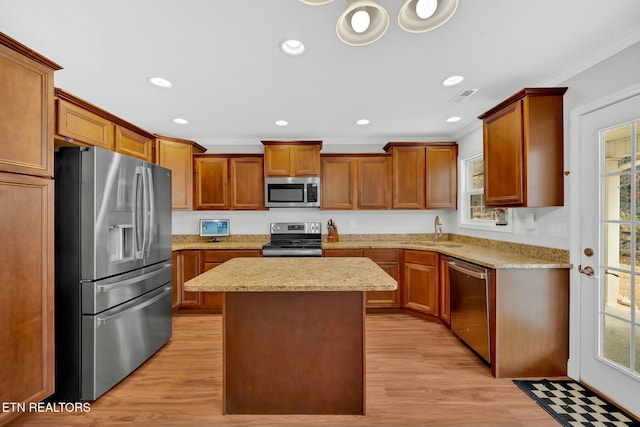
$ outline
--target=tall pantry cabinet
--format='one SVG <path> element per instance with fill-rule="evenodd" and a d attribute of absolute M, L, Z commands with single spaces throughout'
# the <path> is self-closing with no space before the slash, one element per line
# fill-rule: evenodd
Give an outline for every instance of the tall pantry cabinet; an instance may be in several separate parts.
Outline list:
<path fill-rule="evenodd" d="M 0 32 L 0 131 L 0 236 L 2 236 L 0 266 L 0 402 L 23 403 L 41 401 L 54 392 L 54 325 L 53 321 L 54 283 L 54 214 L 53 151 L 54 102 L 53 73 L 61 67 Z M 2 411 L 0 415 L 0 425 L 4 425 L 21 413 L 17 411 Z"/>

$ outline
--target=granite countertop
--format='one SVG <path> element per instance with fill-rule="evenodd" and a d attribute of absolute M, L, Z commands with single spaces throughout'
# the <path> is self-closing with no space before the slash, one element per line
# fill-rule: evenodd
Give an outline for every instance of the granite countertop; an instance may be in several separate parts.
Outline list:
<path fill-rule="evenodd" d="M 323 243 L 323 249 L 366 249 L 389 248 L 412 249 L 433 251 L 494 269 L 537 268 L 572 268 L 572 264 L 560 257 L 554 258 L 554 249 L 546 251 L 542 247 L 539 253 L 532 255 L 498 247 L 494 248 L 455 241 L 445 241 L 435 244 L 431 241 L 424 241 L 349 241 L 333 243 Z"/>
<path fill-rule="evenodd" d="M 214 250 L 218 249 L 220 250 L 224 249 L 229 250 L 254 249 L 261 250 L 264 244 L 269 243 L 269 240 L 262 241 L 232 241 L 210 242 L 205 241 L 203 242 L 172 242 L 172 251 L 183 250 L 197 249 Z"/>
<path fill-rule="evenodd" d="M 311 291 L 372 291 L 397 289 L 397 282 L 369 258 L 359 257 L 326 257 L 304 258 L 278 257 L 274 258 L 234 258 L 184 283 L 184 289 L 191 292 L 210 291 L 237 292 L 265 292 L 284 291 L 288 292 Z"/>
<path fill-rule="evenodd" d="M 400 240 L 379 240 L 375 234 L 369 241 L 364 234 L 364 239 L 346 240 L 334 243 L 323 242 L 323 249 L 411 249 L 432 251 L 464 260 L 494 269 L 531 268 L 560 268 L 567 269 L 572 268 L 572 264 L 568 262 L 568 251 L 551 248 L 524 245 L 505 242 L 470 238 L 463 240 L 447 240 L 435 245 L 432 239 L 427 238 Z M 171 250 L 200 249 L 236 250 L 243 249 L 250 249 L 261 250 L 263 245 L 269 240 L 259 239 L 249 241 L 197 242 L 174 242 Z"/>

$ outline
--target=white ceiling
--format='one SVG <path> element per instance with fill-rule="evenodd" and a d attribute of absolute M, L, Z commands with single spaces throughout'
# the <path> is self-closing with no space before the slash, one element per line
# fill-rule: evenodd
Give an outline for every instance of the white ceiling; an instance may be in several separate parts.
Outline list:
<path fill-rule="evenodd" d="M 64 67 L 55 74 L 55 85 L 151 132 L 198 140 L 216 138 L 299 139 L 406 137 L 455 139 L 479 124 L 477 116 L 524 87 L 555 86 L 580 71 L 640 40 L 640 0 L 461 0 L 456 14 L 444 25 L 430 32 L 415 34 L 405 32 L 397 25 L 397 15 L 403 0 L 379 0 L 392 17 L 389 29 L 381 39 L 369 46 L 353 47 L 340 42 L 334 28 L 346 2 L 339 0 L 320 6 L 309 6 L 297 0 L 0 0 L 0 30 Z M 308 51 L 300 57 L 286 57 L 278 48 L 280 40 L 293 37 L 305 42 Z M 162 76 L 174 82 L 172 89 L 159 89 L 146 82 L 150 76 Z M 452 74 L 462 74 L 466 79 L 460 86 L 445 88 L 439 83 Z M 479 91 L 463 103 L 449 102 L 461 90 L 474 88 Z M 452 115 L 462 116 L 460 123 L 448 124 L 444 119 Z M 175 117 L 187 118 L 189 125 L 176 125 L 170 120 Z M 354 125 L 360 117 L 372 120 L 369 126 Z M 276 127 L 274 120 L 287 119 L 289 127 Z"/>

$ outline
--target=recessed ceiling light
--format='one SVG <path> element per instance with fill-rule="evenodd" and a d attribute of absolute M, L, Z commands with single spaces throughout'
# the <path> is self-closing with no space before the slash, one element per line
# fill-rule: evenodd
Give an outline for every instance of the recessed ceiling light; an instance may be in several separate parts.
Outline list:
<path fill-rule="evenodd" d="M 464 77 L 459 75 L 455 75 L 449 77 L 444 80 L 441 84 L 446 87 L 454 86 L 464 81 Z"/>
<path fill-rule="evenodd" d="M 420 19 L 427 19 L 434 15 L 437 9 L 438 5 L 438 0 L 417 0 L 415 8 L 416 13 Z"/>
<path fill-rule="evenodd" d="M 369 13 L 368 13 L 365 8 L 358 10 L 352 14 L 351 19 L 351 26 L 354 31 L 359 34 L 363 33 L 369 28 L 371 20 Z"/>
<path fill-rule="evenodd" d="M 370 124 L 370 120 L 366 119 L 360 119 L 356 121 L 357 126 L 358 125 L 362 125 L 362 126 Z"/>
<path fill-rule="evenodd" d="M 187 120 L 183 118 L 174 118 L 172 121 L 177 124 L 181 124 L 182 125 L 190 123 Z"/>
<path fill-rule="evenodd" d="M 287 126 L 288 124 L 289 123 L 285 120 L 276 120 L 275 123 L 277 126 Z"/>
<path fill-rule="evenodd" d="M 305 52 L 305 48 L 304 44 L 300 41 L 295 39 L 288 39 L 280 42 L 280 49 L 286 54 L 290 56 L 297 56 L 301 55 Z"/>
<path fill-rule="evenodd" d="M 448 118 L 447 117 L 446 122 L 450 123 L 454 123 L 460 121 L 461 119 L 461 117 L 457 116 L 452 116 Z"/>
<path fill-rule="evenodd" d="M 170 88 L 174 85 L 168 80 L 164 78 L 160 77 L 152 77 L 148 79 L 149 82 L 154 85 L 163 88 Z"/>

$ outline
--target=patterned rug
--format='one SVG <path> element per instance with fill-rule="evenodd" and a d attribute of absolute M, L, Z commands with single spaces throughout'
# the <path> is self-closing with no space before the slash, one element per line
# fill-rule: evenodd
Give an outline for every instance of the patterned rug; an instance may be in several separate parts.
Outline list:
<path fill-rule="evenodd" d="M 513 382 L 519 387 L 563 426 L 640 426 L 640 422 L 624 411 L 593 392 L 576 381 L 568 380 L 538 380 L 534 381 L 514 380 Z"/>

